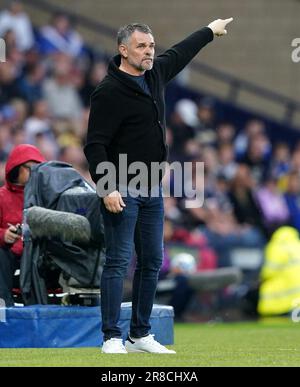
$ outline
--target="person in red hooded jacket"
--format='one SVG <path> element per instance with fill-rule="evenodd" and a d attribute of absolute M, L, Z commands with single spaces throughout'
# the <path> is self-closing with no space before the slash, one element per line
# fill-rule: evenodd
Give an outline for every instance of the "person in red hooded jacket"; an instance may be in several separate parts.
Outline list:
<path fill-rule="evenodd" d="M 4 302 L 7 307 L 14 305 L 12 294 L 13 280 L 13 276 L 15 271 L 18 266 L 23 250 L 23 244 L 21 236 L 17 232 L 17 228 L 22 222 L 24 198 L 24 188 L 30 176 L 30 169 L 33 165 L 46 161 L 40 151 L 32 145 L 22 144 L 13 149 L 8 158 L 5 171 L 6 179 L 5 185 L 0 188 L 0 301 Z"/>

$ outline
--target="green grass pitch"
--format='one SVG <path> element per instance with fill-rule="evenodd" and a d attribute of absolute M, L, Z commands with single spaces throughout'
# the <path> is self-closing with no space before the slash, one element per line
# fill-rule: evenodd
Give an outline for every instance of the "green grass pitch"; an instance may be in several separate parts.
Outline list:
<path fill-rule="evenodd" d="M 121 366 L 125 367 L 150 366 L 154 367 L 167 366 L 171 367 L 192 366 L 300 366 L 300 324 L 287 321 L 283 322 L 281 320 L 256 323 L 216 324 L 175 324 L 175 344 L 173 348 L 177 351 L 177 355 L 163 355 L 143 354 L 113 355 L 101 354 L 100 350 L 96 348 L 64 349 L 0 349 L 0 366 L 87 366 L 106 367 Z"/>

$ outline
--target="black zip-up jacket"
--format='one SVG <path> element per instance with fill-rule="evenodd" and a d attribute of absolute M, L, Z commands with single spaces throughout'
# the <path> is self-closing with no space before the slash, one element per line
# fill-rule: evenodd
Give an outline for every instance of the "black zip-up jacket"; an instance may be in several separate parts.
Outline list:
<path fill-rule="evenodd" d="M 119 154 L 127 154 L 128 166 L 131 162 L 142 161 L 149 167 L 151 162 L 161 162 L 167 159 L 166 129 L 164 92 L 166 84 L 180 72 L 206 44 L 213 40 L 213 33 L 210 28 L 204 27 L 191 35 L 162 54 L 156 57 L 152 69 L 144 73 L 152 96 L 145 93 L 140 86 L 125 73 L 119 69 L 121 59 L 120 55 L 115 56 L 109 64 L 107 75 L 91 95 L 91 107 L 88 127 L 87 140 L 84 152 L 89 164 L 89 168 L 92 178 L 95 183 L 104 175 L 96 174 L 97 165 L 101 162 L 110 161 L 115 165 L 118 174 Z"/>

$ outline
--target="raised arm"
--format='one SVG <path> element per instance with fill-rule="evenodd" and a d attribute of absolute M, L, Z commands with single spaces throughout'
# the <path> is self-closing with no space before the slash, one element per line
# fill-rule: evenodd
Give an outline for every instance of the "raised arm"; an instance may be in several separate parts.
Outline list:
<path fill-rule="evenodd" d="M 173 78 L 191 61 L 206 44 L 213 40 L 214 36 L 222 36 L 227 34 L 226 25 L 231 22 L 233 18 L 227 19 L 218 19 L 212 22 L 207 26 L 195 32 L 177 44 L 172 47 L 162 54 L 157 56 L 154 66 L 160 73 L 164 83 L 168 83 Z"/>

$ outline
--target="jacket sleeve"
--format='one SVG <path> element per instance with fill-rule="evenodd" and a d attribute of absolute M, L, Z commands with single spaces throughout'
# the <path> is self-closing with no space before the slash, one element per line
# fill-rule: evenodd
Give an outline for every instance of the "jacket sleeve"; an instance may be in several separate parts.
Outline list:
<path fill-rule="evenodd" d="M 205 27 L 197 31 L 192 34 L 160 55 L 159 54 L 155 60 L 155 65 L 160 73 L 162 81 L 165 83 L 167 83 L 179 73 L 198 53 L 206 44 L 213 40 L 214 36 L 212 31 L 209 27 Z"/>
<path fill-rule="evenodd" d="M 114 108 L 115 103 L 111 95 L 100 90 L 98 90 L 91 95 L 91 106 L 88 125 L 86 144 L 84 148 L 84 152 L 89 164 L 89 170 L 92 178 L 95 183 L 102 177 L 101 174 L 96 174 L 96 170 L 99 163 L 103 162 L 108 160 L 107 153 L 107 149 L 117 132 L 121 122 L 120 116 L 116 112 Z"/>

